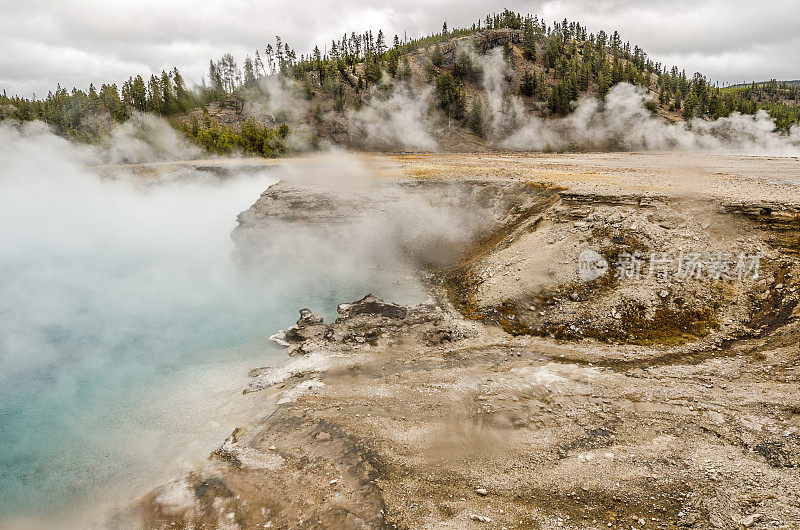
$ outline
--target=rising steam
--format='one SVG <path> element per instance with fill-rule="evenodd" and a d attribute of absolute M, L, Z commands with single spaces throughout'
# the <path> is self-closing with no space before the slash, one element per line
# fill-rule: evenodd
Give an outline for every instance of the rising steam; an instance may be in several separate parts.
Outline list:
<path fill-rule="evenodd" d="M 179 134 L 163 119 L 150 114 L 134 113 L 129 120 L 116 126 L 108 139 L 96 152 L 99 158 L 110 164 L 137 163 L 176 160 L 186 160 L 196 158 L 202 155 L 202 150 L 188 142 L 185 137 Z"/>
<path fill-rule="evenodd" d="M 644 106 L 650 96 L 644 89 L 622 82 L 611 89 L 603 102 L 587 96 L 580 101 L 572 114 L 564 118 L 544 120 L 528 115 L 526 124 L 501 142 L 501 146 L 508 149 L 537 151 L 553 149 L 582 150 L 709 151 L 728 151 L 740 153 L 780 154 L 786 155 L 800 153 L 800 129 L 796 125 L 788 136 L 779 133 L 772 118 L 762 109 L 752 116 L 737 113 L 712 121 L 701 119 L 670 124 L 655 116 Z"/>
<path fill-rule="evenodd" d="M 258 266 L 243 271 L 232 258 L 235 219 L 277 178 L 255 162 L 249 170 L 231 168 L 229 178 L 222 179 L 187 165 L 180 178 L 165 178 L 170 164 L 156 164 L 146 179 L 128 166 L 107 166 L 107 162 L 186 157 L 185 145 L 157 122 L 145 118 L 119 130 L 105 148 L 75 145 L 51 133 L 44 124 L 0 124 L 0 394 L 0 444 L 4 448 L 0 461 L 0 527 L 8 517 L 88 502 L 93 505 L 137 495 L 157 478 L 179 473 L 203 459 L 244 418 L 254 418 L 253 399 L 240 395 L 249 369 L 283 359 L 267 342 L 268 335 L 294 321 L 298 307 L 310 306 L 329 316 L 339 301 L 358 299 L 367 292 L 402 302 L 421 302 L 417 284 L 351 260 L 352 256 L 377 258 L 393 245 L 389 239 L 370 249 L 354 235 L 346 241 L 358 252 L 349 253 L 344 245 L 304 231 L 276 235 L 281 253 L 259 259 Z M 65 527 L 62 521 L 28 525 L 34 527 Z M 343 154 L 340 174 L 352 173 Z M 298 254 L 312 248 L 317 253 Z"/>
<path fill-rule="evenodd" d="M 469 190 L 454 183 L 399 180 L 379 175 L 393 170 L 334 149 L 277 169 L 274 175 L 281 180 L 265 192 L 253 206 L 239 217 L 240 227 L 233 233 L 238 247 L 251 257 L 257 255 L 281 255 L 287 260 L 300 260 L 294 265 L 302 271 L 311 263 L 326 264 L 310 275 L 313 280 L 339 274 L 339 269 L 358 270 L 367 277 L 381 271 L 393 270 L 400 274 L 411 274 L 421 263 L 440 264 L 448 261 L 481 230 L 486 228 L 489 212 L 475 205 L 469 196 Z"/>
<path fill-rule="evenodd" d="M 430 105 L 431 91 L 428 87 L 416 94 L 408 84 L 402 84 L 394 88 L 390 97 L 384 101 L 378 98 L 371 99 L 361 110 L 350 113 L 350 120 L 356 131 L 363 131 L 366 146 L 375 149 L 418 151 L 436 151 L 438 145 L 429 132 L 430 125 L 427 119 L 427 110 Z"/>
<path fill-rule="evenodd" d="M 468 82 L 465 91 L 467 104 L 477 99 L 482 102 L 488 146 L 501 150 L 528 151 L 570 150 L 575 151 L 687 151 L 793 155 L 800 152 L 800 126 L 794 125 L 787 134 L 778 130 L 773 119 L 762 109 L 752 116 L 736 113 L 716 120 L 694 119 L 689 122 L 667 123 L 664 118 L 653 114 L 645 105 L 652 96 L 646 89 L 626 83 L 616 84 L 603 99 L 586 95 L 576 103 L 574 111 L 566 117 L 540 117 L 528 112 L 512 80 L 511 66 L 504 58 L 502 49 L 496 48 L 485 54 L 476 51 L 471 41 L 459 42 L 454 52 L 454 56 L 465 55 L 479 77 L 476 91 Z M 394 82 L 386 76 L 383 81 L 359 96 L 363 106 L 341 113 L 329 110 L 320 117 L 315 101 L 303 97 L 303 88 L 295 81 L 270 79 L 262 82 L 262 90 L 248 101 L 250 112 L 257 117 L 288 121 L 294 132 L 290 143 L 298 149 L 309 150 L 329 142 L 310 139 L 316 134 L 332 142 L 354 147 L 378 150 L 437 151 L 446 132 L 441 129 L 442 120 L 437 120 L 435 95 L 429 83 Z M 348 95 L 350 105 L 354 96 Z"/>

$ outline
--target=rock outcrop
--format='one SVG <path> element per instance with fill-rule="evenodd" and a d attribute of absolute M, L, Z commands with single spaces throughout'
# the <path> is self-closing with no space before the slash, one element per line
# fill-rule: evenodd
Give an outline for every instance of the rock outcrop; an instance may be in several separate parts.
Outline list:
<path fill-rule="evenodd" d="M 338 317 L 332 324 L 326 325 L 321 317 L 307 309 L 301 310 L 301 316 L 296 325 L 284 332 L 284 339 L 291 344 L 290 354 L 305 353 L 330 345 L 375 344 L 379 339 L 406 332 L 413 328 L 426 336 L 425 342 L 430 344 L 443 341 L 458 340 L 462 335 L 443 311 L 432 302 L 411 307 L 383 301 L 370 294 L 355 302 L 346 304 L 340 304 L 337 309 Z"/>

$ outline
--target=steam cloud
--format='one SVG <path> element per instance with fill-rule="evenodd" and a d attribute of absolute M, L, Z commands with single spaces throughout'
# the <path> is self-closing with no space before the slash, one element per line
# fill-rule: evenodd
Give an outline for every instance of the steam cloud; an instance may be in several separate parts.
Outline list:
<path fill-rule="evenodd" d="M 281 181 L 264 193 L 252 208 L 240 215 L 241 227 L 234 232 L 238 248 L 244 250 L 250 259 L 255 255 L 282 255 L 287 260 L 299 260 L 294 266 L 303 271 L 308 263 L 324 263 L 311 280 L 340 274 L 336 269 L 357 270 L 367 276 L 383 271 L 395 271 L 399 274 L 410 274 L 418 268 L 419 263 L 441 264 L 451 259 L 489 221 L 490 211 L 477 208 L 469 197 L 469 190 L 454 183 L 400 181 L 376 175 L 392 168 L 382 167 L 340 151 L 333 150 L 278 168 L 274 174 Z"/>
<path fill-rule="evenodd" d="M 470 40 L 458 44 L 455 55 L 466 54 L 482 77 L 478 92 L 468 90 L 468 101 L 479 97 L 483 102 L 489 145 L 498 149 L 521 151 L 546 151 L 551 150 L 600 151 L 615 150 L 729 152 L 750 154 L 796 155 L 800 150 L 800 126 L 794 125 L 788 133 L 778 131 L 772 118 L 762 109 L 753 116 L 736 113 L 716 120 L 694 119 L 689 122 L 667 123 L 644 106 L 651 97 L 646 89 L 625 83 L 615 84 L 603 100 L 590 96 L 581 97 L 572 113 L 563 118 L 542 118 L 528 113 L 510 78 L 509 66 L 500 47 L 485 54 L 478 53 Z M 405 82 L 393 83 L 386 78 L 380 87 L 372 87 L 364 99 L 364 106 L 343 115 L 333 112 L 326 113 L 322 130 L 337 131 L 334 141 L 369 149 L 388 150 L 436 151 L 441 131 L 432 113 L 435 106 L 435 97 L 429 85 L 418 86 Z M 296 82 L 270 79 L 263 86 L 270 96 L 265 100 L 254 98 L 249 105 L 256 115 L 287 119 L 295 131 L 293 145 L 302 149 L 310 148 L 314 127 L 305 122 L 313 111 Z"/>
<path fill-rule="evenodd" d="M 534 150 L 559 149 L 582 150 L 709 151 L 790 155 L 800 152 L 800 129 L 793 127 L 790 136 L 777 133 L 774 122 L 763 109 L 753 116 L 742 115 L 738 113 L 712 121 L 697 118 L 688 123 L 669 124 L 652 115 L 645 105 L 649 96 L 644 89 L 625 83 L 614 86 L 607 95 L 604 104 L 594 98 L 585 98 L 580 101 L 573 113 L 564 118 L 545 120 L 529 116 L 525 124 L 501 143 L 502 147 L 517 150 Z"/>
<path fill-rule="evenodd" d="M 220 333 L 239 328 L 243 314 L 260 319 L 255 325 L 266 333 L 290 323 L 297 307 L 310 306 L 329 310 L 342 299 L 353 299 L 369 292 L 404 303 L 419 302 L 424 292 L 410 274 L 421 264 L 444 264 L 493 218 L 491 211 L 476 209 L 467 189 L 449 183 L 404 183 L 375 176 L 386 168 L 335 150 L 266 173 L 240 174 L 224 182 L 189 168 L 175 178 L 148 185 L 124 166 L 101 169 L 96 166 L 197 158 L 203 154 L 158 117 L 136 114 L 130 121 L 115 128 L 102 146 L 74 145 L 54 135 L 42 123 L 0 124 L 0 315 L 0 395 L 5 406 L 21 406 L 22 416 L 32 408 L 46 420 L 12 425 L 0 441 L 27 459 L 32 439 L 45 445 L 36 449 L 56 456 L 69 443 L 87 456 L 107 454 L 104 442 L 81 436 L 90 430 L 121 445 L 147 436 L 119 429 L 102 406 L 84 402 L 81 373 L 107 380 L 97 403 L 113 400 L 129 380 L 152 380 L 155 357 L 168 357 L 192 341 L 175 335 L 175 326 L 193 335 L 200 328 Z M 514 150 L 622 150 L 726 151 L 793 155 L 800 153 L 800 126 L 782 135 L 766 112 L 673 124 L 663 122 L 646 108 L 648 92 L 628 84 L 615 85 L 603 101 L 587 97 L 579 101 L 572 115 L 547 120 L 526 114 L 520 98 L 510 90 L 500 49 L 483 56 L 468 50 L 483 72 L 483 92 L 491 118 L 493 146 Z M 363 108 L 336 118 L 346 120 L 346 129 L 366 136 L 365 145 L 382 149 L 437 150 L 435 125 L 429 114 L 433 101 L 430 89 L 416 91 L 407 85 L 397 85 L 383 98 L 376 87 Z M 271 80 L 266 87 L 269 99 L 248 101 L 249 113 L 288 119 L 297 146 L 307 147 L 310 128 L 301 122 L 310 110 L 295 84 Z M 265 187 L 282 180 L 239 218 L 243 226 L 234 233 L 238 257 L 249 265 L 245 280 L 229 258 L 235 213 L 246 209 Z M 145 329 L 134 355 L 116 358 L 106 353 L 130 340 L 130 328 Z M 55 345 L 54 336 L 72 337 L 79 330 L 95 335 L 79 338 L 67 354 Z M 64 406 L 81 407 L 91 424 L 81 424 L 68 414 L 58 415 Z M 38 428 L 50 421 L 65 435 L 42 441 Z M 120 468 L 130 468 L 127 455 L 114 454 Z M 129 373 L 118 371 L 119 362 L 135 361 Z M 96 470 L 97 462 L 85 461 L 75 468 Z M 276 200 L 269 202 L 275 191 L 298 202 Z M 70 491 L 75 487 L 46 476 L 56 486 Z M 322 210 L 331 216 L 323 222 L 314 219 Z M 185 432 L 198 432 L 198 425 L 185 425 Z M 188 321 L 175 320 L 175 315 L 189 314 Z"/>
<path fill-rule="evenodd" d="M 503 52 L 502 48 L 496 48 L 484 55 L 476 53 L 471 41 L 468 46 L 460 46 L 460 52 L 468 54 L 473 63 L 479 65 L 482 72 L 482 87 L 488 103 L 490 126 L 492 132 L 491 137 L 495 143 L 500 142 L 509 132 L 517 128 L 520 119 L 525 116 L 525 109 L 518 95 L 510 93 L 506 79 L 509 67 L 503 57 Z"/>
<path fill-rule="evenodd" d="M 159 129 L 148 142 L 140 143 L 138 124 L 120 130 L 105 148 L 73 144 L 51 133 L 43 124 L 0 124 L 0 393 L 0 442 L 3 446 L 0 521 L 12 510 L 40 510 L 58 500 L 73 503 L 92 498 L 98 485 L 119 484 L 108 496 L 142 487 L 160 473 L 180 473 L 188 458 L 202 459 L 236 424 L 227 413 L 241 413 L 249 402 L 234 399 L 244 385 L 248 369 L 274 361 L 265 337 L 295 320 L 298 307 L 310 306 L 329 316 L 339 301 L 359 298 L 367 292 L 406 303 L 422 300 L 417 284 L 349 259 L 344 247 L 320 237 L 303 241 L 304 231 L 276 235 L 281 252 L 245 271 L 230 258 L 234 245 L 230 237 L 238 213 L 247 208 L 277 176 L 255 164 L 249 171 L 231 169 L 232 178 L 221 179 L 188 166 L 179 177 L 163 178 L 169 167 L 154 165 L 157 179 L 144 179 L 127 166 L 104 166 L 109 160 L 152 160 L 159 156 L 181 158 L 187 155 L 181 142 L 147 118 L 144 126 Z M 363 248 L 364 241 L 350 239 L 360 257 L 381 256 L 381 248 Z M 258 348 L 242 355 L 243 343 L 259 338 Z M 349 173 L 347 157 L 341 156 L 341 175 Z M 316 253 L 298 254 L 313 247 Z"/>
<path fill-rule="evenodd" d="M 303 94 L 306 90 L 293 79 L 279 79 L 268 77 L 260 80 L 259 91 L 250 91 L 246 103 L 246 113 L 258 119 L 276 122 L 285 121 L 291 125 L 291 132 L 288 142 L 290 147 L 303 151 L 318 147 L 330 148 L 329 142 L 313 139 L 313 127 L 304 121 L 313 114 L 324 122 L 323 128 L 339 131 L 348 136 L 352 145 L 360 145 L 369 149 L 420 151 L 436 151 L 437 143 L 429 132 L 430 126 L 427 117 L 431 101 L 431 88 L 425 88 L 417 92 L 404 82 L 394 86 L 387 96 L 380 87 L 371 87 L 362 106 L 357 110 L 349 110 L 344 114 L 334 111 L 323 112 L 323 116 L 317 116 L 313 101 L 309 101 Z"/>
<path fill-rule="evenodd" d="M 17 510 L 41 512 L 59 502 L 79 504 L 89 498 L 97 505 L 95 486 L 113 484 L 114 493 L 146 485 L 157 474 L 176 465 L 178 458 L 202 458 L 231 427 L 218 403 L 231 403 L 254 359 L 242 366 L 234 353 L 219 350 L 248 339 L 266 323 L 272 298 L 259 296 L 259 287 L 237 273 L 230 259 L 232 244 L 229 237 L 237 213 L 273 180 L 264 173 L 221 181 L 196 171 L 160 184 L 147 183 L 124 167 L 97 167 L 110 160 L 151 160 L 155 156 L 185 156 L 174 137 L 148 118 L 145 126 L 157 128 L 167 146 L 137 140 L 136 121 L 117 133 L 107 149 L 72 144 L 48 131 L 44 124 L 0 125 L 0 355 L 0 444 L 4 448 L 0 463 L 0 525 Z M 277 321 L 291 317 L 290 310 L 277 307 L 283 300 L 274 299 Z M 219 371 L 218 362 L 227 361 L 230 371 Z M 204 392 L 187 384 L 193 380 Z M 54 527 L 40 522 L 31 527 Z M 214 408 L 206 407 L 222 396 Z"/>
<path fill-rule="evenodd" d="M 96 152 L 99 158 L 108 164 L 138 163 L 177 160 L 185 160 L 197 158 L 203 154 L 202 150 L 191 144 L 181 135 L 176 132 L 165 120 L 149 114 L 135 113 L 130 119 L 114 128 L 109 138 Z"/>
<path fill-rule="evenodd" d="M 430 105 L 431 89 L 426 89 L 417 94 L 406 84 L 402 84 L 394 89 L 388 100 L 382 101 L 378 98 L 372 99 L 361 109 L 350 114 L 351 121 L 357 130 L 365 131 L 367 147 L 381 149 L 396 149 L 420 151 L 436 151 L 437 143 L 427 130 L 430 126 L 426 119 L 427 111 Z"/>

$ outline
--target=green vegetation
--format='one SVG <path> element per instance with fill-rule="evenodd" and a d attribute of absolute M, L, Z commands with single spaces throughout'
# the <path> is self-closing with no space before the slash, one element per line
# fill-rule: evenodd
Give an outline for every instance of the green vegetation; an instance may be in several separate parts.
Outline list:
<path fill-rule="evenodd" d="M 434 84 L 438 105 L 448 118 L 467 119 L 467 125 L 473 127 L 474 119 L 466 117 L 458 88 L 466 83 L 479 84 L 482 73 L 467 53 L 459 51 L 448 65 L 441 46 L 450 39 L 478 35 L 489 31 L 511 30 L 511 38 L 504 42 L 504 56 L 512 63 L 515 58 L 510 42 L 521 43 L 521 56 L 528 64 L 515 66 L 525 68 L 518 91 L 526 97 L 542 101 L 552 114 L 567 115 L 580 94 L 594 91 L 603 97 L 614 84 L 625 82 L 645 87 L 658 95 L 655 103 L 667 112 L 680 113 L 683 118 L 701 117 L 715 119 L 737 112 L 750 115 L 763 108 L 775 119 L 779 128 L 786 130 L 800 121 L 800 101 L 797 84 L 778 85 L 776 89 L 764 83 L 760 88 L 721 88 L 697 72 L 690 78 L 676 67 L 668 69 L 650 59 L 642 49 L 622 40 L 618 32 L 608 35 L 603 30 L 593 35 L 578 23 L 565 20 L 550 27 L 536 16 L 526 16 L 506 10 L 501 13 L 491 15 L 467 28 L 450 29 L 418 39 L 401 41 L 396 35 L 391 48 L 385 45 L 380 30 L 376 42 L 369 31 L 360 35 L 354 33 L 330 44 L 330 54 L 323 56 L 316 51 L 313 57 L 301 56 L 297 62 L 287 61 L 288 51 L 284 50 L 284 59 L 269 70 L 300 78 L 306 72 L 316 69 L 323 75 L 340 75 L 360 92 L 379 81 L 380 76 L 366 74 L 385 68 L 388 74 L 399 79 L 410 77 L 408 71 L 402 76 L 399 64 L 407 65 L 408 55 L 418 50 L 425 50 L 429 59 L 429 78 Z M 457 83 L 453 87 L 448 73 Z M 651 106 L 651 112 L 659 109 Z"/>
<path fill-rule="evenodd" d="M 193 114 L 188 125 L 181 126 L 187 136 L 211 153 L 225 155 L 237 152 L 265 157 L 278 157 L 286 152 L 285 142 L 289 134 L 289 128 L 285 123 L 275 128 L 266 127 L 251 119 L 244 122 L 238 130 L 222 125 L 207 113 L 203 113 L 202 120 L 198 120 L 197 115 Z"/>
<path fill-rule="evenodd" d="M 670 69 L 650 59 L 640 47 L 622 41 L 620 34 L 590 33 L 580 23 L 564 20 L 550 26 L 536 16 L 523 15 L 508 10 L 487 16 L 466 28 L 442 28 L 442 32 L 415 39 L 386 36 L 383 31 L 345 34 L 329 43 L 324 54 L 317 45 L 309 55 L 298 55 L 280 36 L 244 59 L 241 67 L 230 53 L 211 63 L 201 86 L 188 90 L 177 68 L 146 79 L 139 75 L 130 77 L 119 89 L 115 84 L 91 85 L 87 91 L 58 87 L 43 98 L 0 95 L 0 119 L 42 120 L 64 137 L 90 142 L 98 140 L 116 123 L 125 121 L 136 111 L 169 117 L 195 141 L 213 152 L 231 152 L 230 148 L 272 157 L 283 152 L 276 142 L 284 116 L 277 115 L 260 124 L 243 117 L 244 100 L 254 97 L 269 98 L 263 79 L 272 77 L 285 87 L 294 79 L 311 106 L 310 122 L 323 124 L 325 107 L 340 113 L 360 108 L 378 86 L 383 90 L 395 82 L 411 81 L 414 68 L 427 73 L 437 107 L 451 125 L 468 127 L 480 136 L 486 135 L 486 104 L 473 94 L 484 89 L 482 64 L 463 48 L 455 48 L 452 39 L 472 40 L 482 53 L 495 46 L 502 46 L 507 67 L 506 82 L 527 101 L 528 107 L 546 115 L 569 115 L 581 94 L 596 94 L 603 98 L 615 84 L 625 82 L 644 87 L 656 96 L 650 111 L 688 120 L 697 117 L 714 119 L 735 113 L 754 114 L 763 108 L 783 131 L 800 122 L 800 87 L 797 82 L 766 82 L 720 88 L 698 73 L 690 77 L 673 65 Z M 216 108 L 233 109 L 242 119 L 228 128 L 205 118 L 195 126 L 190 117 L 208 111 L 213 115 Z M 492 44 L 481 47 L 484 39 Z"/>
<path fill-rule="evenodd" d="M 764 109 L 774 118 L 778 127 L 782 129 L 788 129 L 792 125 L 800 122 L 800 81 L 779 82 L 774 79 L 768 82 L 754 83 L 747 85 L 738 85 L 720 89 L 720 92 L 737 105 L 737 109 L 747 107 L 747 113 L 752 113 L 759 109 Z"/>
<path fill-rule="evenodd" d="M 537 85 L 536 78 L 530 71 L 526 71 L 523 75 L 520 85 L 520 94 L 527 97 L 531 97 L 535 94 Z"/>
<path fill-rule="evenodd" d="M 59 86 L 42 99 L 28 99 L 14 96 L 0 95 L 0 119 L 14 119 L 22 121 L 40 120 L 51 126 L 56 133 L 71 139 L 90 142 L 98 139 L 112 124 L 126 121 L 133 112 L 146 112 L 167 116 L 183 112 L 198 105 L 197 98 L 186 88 L 180 72 L 175 68 L 170 73 L 163 71 L 159 77 L 151 76 L 147 84 L 141 76 L 132 77 L 122 85 L 121 91 L 115 84 L 103 84 L 98 92 L 92 84 L 86 92 L 73 88 L 71 92 Z"/>
<path fill-rule="evenodd" d="M 465 100 L 462 88 L 456 82 L 453 76 L 448 72 L 436 76 L 435 82 L 435 91 L 437 104 L 445 113 L 448 118 L 460 119 L 464 117 Z"/>

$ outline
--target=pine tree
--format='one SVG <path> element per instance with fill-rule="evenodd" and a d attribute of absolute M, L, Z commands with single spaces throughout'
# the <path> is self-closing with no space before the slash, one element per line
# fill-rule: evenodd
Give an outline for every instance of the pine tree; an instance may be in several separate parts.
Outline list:
<path fill-rule="evenodd" d="M 221 73 L 213 61 L 210 61 L 209 66 L 209 79 L 211 94 L 214 99 L 221 98 L 224 94 L 224 87 Z"/>
<path fill-rule="evenodd" d="M 433 52 L 431 56 L 431 61 L 434 66 L 438 68 L 442 67 L 443 61 L 443 54 L 440 45 L 437 43 L 434 47 Z"/>
<path fill-rule="evenodd" d="M 139 74 L 132 80 L 131 93 L 131 100 L 133 108 L 142 112 L 147 111 L 147 89 L 143 79 Z"/>
<path fill-rule="evenodd" d="M 536 52 L 535 35 L 532 22 L 528 17 L 525 22 L 523 33 L 523 54 L 526 59 L 535 62 L 536 56 Z"/>
<path fill-rule="evenodd" d="M 160 87 L 162 101 L 161 110 L 162 113 L 168 115 L 177 111 L 177 104 L 175 96 L 173 92 L 172 81 L 166 71 L 162 71 L 160 79 Z"/>
<path fill-rule="evenodd" d="M 692 91 L 687 98 L 685 103 L 683 107 L 683 116 L 686 121 L 688 121 L 695 117 L 698 113 L 699 101 L 696 95 Z"/>
<path fill-rule="evenodd" d="M 404 56 L 401 68 L 399 70 L 398 74 L 398 78 L 402 80 L 408 80 L 412 78 L 412 73 L 410 63 L 408 57 Z"/>
<path fill-rule="evenodd" d="M 611 72 L 608 66 L 608 62 L 604 62 L 599 76 L 598 83 L 598 92 L 602 98 L 607 94 L 612 84 Z"/>
<path fill-rule="evenodd" d="M 256 49 L 255 52 L 254 65 L 255 73 L 256 77 L 261 77 L 266 75 L 265 68 L 258 49 Z"/>
<path fill-rule="evenodd" d="M 245 58 L 244 65 L 244 84 L 247 86 L 254 86 L 256 81 L 255 68 L 252 60 L 249 55 Z"/>
<path fill-rule="evenodd" d="M 265 55 L 267 58 L 269 69 L 270 76 L 275 73 L 274 56 L 274 52 L 273 48 L 271 44 L 267 44 L 265 48 Z"/>
<path fill-rule="evenodd" d="M 398 72 L 399 52 L 398 48 L 394 48 L 388 52 L 387 63 L 387 70 L 389 74 L 393 77 L 397 77 Z"/>
<path fill-rule="evenodd" d="M 313 51 L 313 59 L 314 67 L 318 73 L 320 82 L 324 81 L 324 74 L 322 61 L 321 50 L 316 45 Z"/>
<path fill-rule="evenodd" d="M 383 55 L 387 48 L 385 44 L 384 34 L 383 34 L 382 30 L 379 30 L 376 43 L 377 53 L 380 57 Z"/>
<path fill-rule="evenodd" d="M 465 104 L 463 91 L 449 72 L 438 75 L 435 79 L 435 92 L 439 108 L 443 109 L 447 117 L 459 119 L 463 117 Z"/>
<path fill-rule="evenodd" d="M 147 91 L 146 110 L 155 113 L 161 113 L 163 109 L 163 103 L 160 84 L 154 75 L 151 75 L 147 87 Z"/>
<path fill-rule="evenodd" d="M 488 131 L 487 115 L 480 97 L 475 97 L 472 101 L 471 108 L 469 114 L 468 122 L 471 130 L 477 135 L 481 137 L 485 137 Z"/>
<path fill-rule="evenodd" d="M 534 75 L 532 75 L 530 71 L 526 71 L 522 77 L 520 86 L 519 90 L 522 95 L 528 97 L 532 97 L 536 90 L 536 79 Z"/>
<path fill-rule="evenodd" d="M 179 110 L 184 111 L 189 109 L 193 104 L 191 93 L 186 89 L 184 81 L 176 66 L 172 71 L 172 78 L 177 105 Z"/>

